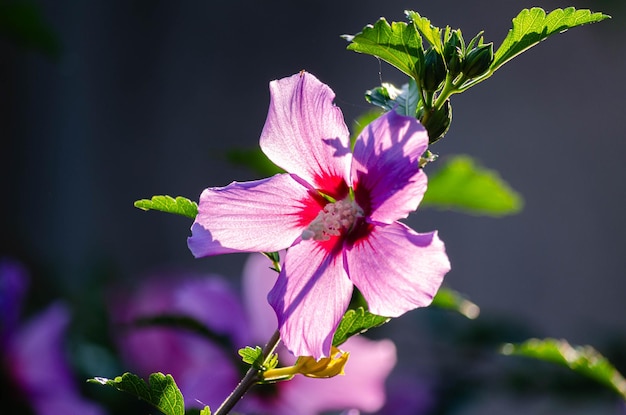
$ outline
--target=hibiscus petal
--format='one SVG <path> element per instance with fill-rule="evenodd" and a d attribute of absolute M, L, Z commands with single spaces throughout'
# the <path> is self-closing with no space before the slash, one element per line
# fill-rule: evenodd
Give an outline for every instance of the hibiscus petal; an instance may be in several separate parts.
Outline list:
<path fill-rule="evenodd" d="M 192 235 L 188 240 L 188 246 L 195 257 L 199 257 L 236 252 L 272 252 L 289 247 L 300 235 L 304 228 L 301 223 L 301 217 L 311 199 L 307 188 L 287 174 L 280 174 L 266 179 L 242 183 L 234 182 L 225 187 L 205 189 L 201 195 L 197 216 L 192 226 Z"/>
<path fill-rule="evenodd" d="M 271 100 L 266 122 L 260 138 L 260 145 L 265 154 L 275 163 L 287 171 L 298 176 L 315 187 L 331 194 L 343 187 L 349 178 L 351 153 L 348 128 L 345 124 L 341 110 L 333 104 L 335 93 L 310 73 L 302 72 L 287 78 L 271 81 L 270 86 Z"/>
<path fill-rule="evenodd" d="M 389 225 L 375 226 L 367 238 L 357 241 L 354 246 L 348 247 L 345 252 L 347 267 L 350 278 L 363 295 L 372 313 L 390 317 L 396 317 L 410 310 L 430 304 L 440 285 L 445 274 L 451 269 L 443 242 L 438 237 L 436 231 L 420 235 L 399 222 Z"/>
<path fill-rule="evenodd" d="M 353 287 L 345 272 L 341 255 L 330 255 L 325 246 L 313 241 L 303 241 L 289 249 L 285 258 L 285 264 L 275 285 L 268 295 L 268 299 L 277 314 L 282 341 L 291 352 L 298 356 L 312 356 L 318 358 L 328 356 L 334 332 L 349 303 Z"/>
<path fill-rule="evenodd" d="M 419 158 L 428 147 L 428 134 L 415 118 L 398 115 L 395 111 L 389 111 L 368 125 L 359 136 L 355 144 L 352 168 L 352 175 L 357 203 L 365 210 L 372 222 L 391 223 L 406 216 L 417 208 L 427 187 L 427 178 L 418 165 Z"/>

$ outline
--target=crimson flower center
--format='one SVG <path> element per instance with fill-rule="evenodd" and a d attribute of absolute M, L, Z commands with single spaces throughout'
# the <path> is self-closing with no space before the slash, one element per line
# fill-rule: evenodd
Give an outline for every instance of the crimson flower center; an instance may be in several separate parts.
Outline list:
<path fill-rule="evenodd" d="M 304 240 L 312 239 L 316 241 L 324 241 L 329 240 L 331 236 L 338 236 L 345 232 L 349 232 L 353 227 L 358 219 L 364 217 L 364 210 L 349 196 L 346 198 L 336 202 L 326 204 L 316 217 L 302 233 L 301 238 Z"/>

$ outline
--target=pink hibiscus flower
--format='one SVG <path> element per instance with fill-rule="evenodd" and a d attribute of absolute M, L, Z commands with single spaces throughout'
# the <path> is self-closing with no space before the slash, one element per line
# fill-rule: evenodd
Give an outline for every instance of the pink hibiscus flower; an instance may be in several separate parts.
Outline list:
<path fill-rule="evenodd" d="M 426 189 L 427 177 L 417 164 L 428 145 L 428 134 L 415 118 L 400 116 L 392 110 L 371 123 L 360 135 L 351 152 L 349 134 L 340 109 L 333 104 L 334 92 L 310 74 L 303 72 L 270 83 L 271 101 L 268 115 L 260 140 L 261 149 L 276 164 L 288 172 L 267 179 L 242 183 L 234 182 L 225 187 L 205 189 L 201 195 L 198 212 L 188 244 L 195 257 L 235 252 L 272 252 L 288 248 L 283 269 L 268 298 L 278 317 L 281 339 L 291 352 L 297 355 L 320 357 L 328 356 L 334 332 L 350 301 L 354 284 L 364 296 L 372 313 L 392 317 L 429 304 L 450 267 L 444 246 L 435 232 L 419 234 L 398 221 L 416 209 Z"/>
<path fill-rule="evenodd" d="M 235 348 L 264 343 L 276 329 L 277 323 L 275 314 L 265 299 L 266 294 L 277 278 L 277 273 L 269 269 L 270 262 L 260 254 L 251 256 L 245 266 L 243 279 L 244 293 L 243 304 L 223 279 L 215 276 L 176 277 L 171 279 L 149 280 L 127 299 L 116 296 L 117 300 L 112 309 L 124 330 L 117 336 L 122 354 L 132 369 L 145 378 L 151 373 L 159 371 L 172 374 L 184 396 L 186 407 L 200 407 L 207 404 L 214 410 L 236 386 L 242 375 L 238 369 L 240 361 Z M 351 353 L 345 368 L 346 374 L 328 379 L 313 379 L 298 375 L 288 381 L 253 387 L 236 408 L 238 412 L 256 414 L 291 415 L 314 415 L 327 411 L 353 408 L 369 412 L 379 410 L 385 402 L 385 381 L 396 362 L 396 348 L 390 340 L 371 340 L 354 336 L 340 347 Z M 156 314 L 165 314 L 191 317 L 205 325 L 226 345 L 213 342 L 198 334 L 182 329 L 148 326 L 135 327 L 126 325 L 139 317 L 150 317 Z M 292 365 L 296 360 L 286 350 L 278 348 L 281 365 Z"/>

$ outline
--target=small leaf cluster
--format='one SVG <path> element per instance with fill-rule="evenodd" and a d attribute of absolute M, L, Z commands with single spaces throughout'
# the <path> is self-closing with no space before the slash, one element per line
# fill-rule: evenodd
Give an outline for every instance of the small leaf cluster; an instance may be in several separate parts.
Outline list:
<path fill-rule="evenodd" d="M 411 77 L 409 83 L 399 91 L 385 84 L 366 93 L 366 99 L 372 104 L 417 117 L 427 130 L 431 144 L 442 138 L 448 130 L 452 121 L 451 95 L 462 92 L 491 76 L 497 69 L 516 56 L 550 36 L 574 27 L 603 20 L 610 16 L 570 7 L 565 9 L 556 9 L 548 14 L 541 8 L 524 9 L 512 21 L 512 27 L 503 42 L 495 52 L 493 42 L 485 43 L 482 30 L 466 44 L 460 29 L 451 29 L 448 25 L 443 29 L 432 25 L 428 19 L 413 11 L 405 11 L 408 22 L 388 22 L 383 17 L 373 25 L 368 25 L 359 34 L 342 36 L 350 42 L 347 49 L 379 57 Z"/>

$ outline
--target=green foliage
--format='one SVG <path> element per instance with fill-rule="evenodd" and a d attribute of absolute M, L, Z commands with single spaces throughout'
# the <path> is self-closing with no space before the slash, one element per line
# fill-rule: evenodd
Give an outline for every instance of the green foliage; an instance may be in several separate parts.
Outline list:
<path fill-rule="evenodd" d="M 347 35 L 341 36 L 346 40 L 351 42 L 347 48 L 356 52 L 376 56 L 394 66 L 406 74 L 415 79 L 419 79 L 421 61 L 415 58 L 423 54 L 422 40 L 415 25 L 409 25 L 404 22 L 392 22 L 390 25 L 385 18 L 381 18 L 373 25 L 368 25 L 359 33 L 355 35 Z"/>
<path fill-rule="evenodd" d="M 181 196 L 174 198 L 167 195 L 156 195 L 149 199 L 144 199 L 135 201 L 134 206 L 140 209 L 148 211 L 149 210 L 154 210 L 181 215 L 193 219 L 197 216 L 198 211 L 198 207 L 197 203 Z"/>
<path fill-rule="evenodd" d="M 364 308 L 360 307 L 358 308 L 348 310 L 344 315 L 336 331 L 332 342 L 333 346 L 338 346 L 345 342 L 351 336 L 365 332 L 371 328 L 379 326 L 389 321 L 391 318 L 376 315 L 368 312 Z"/>
<path fill-rule="evenodd" d="M 405 11 L 407 17 L 409 18 L 413 26 L 420 32 L 422 36 L 432 47 L 439 55 L 443 55 L 442 29 L 439 28 L 432 25 L 429 19 L 421 16 L 416 11 Z"/>
<path fill-rule="evenodd" d="M 474 319 L 478 317 L 480 310 L 478 306 L 460 293 L 454 290 L 445 287 L 441 287 L 433 299 L 431 306 L 432 307 L 440 308 L 455 311 L 470 319 Z"/>
<path fill-rule="evenodd" d="M 550 36 L 557 33 L 561 33 L 571 28 L 601 21 L 611 17 L 601 13 L 593 13 L 589 10 L 577 10 L 572 6 L 565 9 L 557 9 L 546 15 L 545 11 L 540 8 L 524 9 L 512 21 L 512 26 L 503 42 L 495 53 L 495 57 L 491 67 L 492 72 L 516 56 Z"/>
<path fill-rule="evenodd" d="M 451 122 L 451 96 L 464 91 L 488 78 L 500 67 L 509 60 L 548 37 L 574 27 L 603 20 L 610 17 L 601 13 L 592 13 L 588 10 L 577 10 L 571 7 L 564 10 L 557 9 L 547 15 L 541 8 L 524 9 L 513 20 L 513 26 L 497 51 L 493 51 L 493 43 L 484 43 L 481 30 L 466 46 L 460 29 L 452 29 L 448 26 L 442 29 L 432 25 L 429 20 L 412 11 L 405 11 L 410 23 L 398 22 L 388 23 L 383 17 L 373 25 L 368 25 L 359 34 L 342 36 L 350 42 L 347 49 L 374 56 L 394 66 L 409 76 L 417 91 L 406 94 L 397 94 L 387 85 L 368 91 L 365 98 L 373 104 L 384 108 L 409 109 L 410 116 L 416 116 L 427 129 L 431 144 L 443 137 L 448 130 Z M 416 111 L 412 111 L 413 104 L 396 107 L 390 105 L 398 102 L 398 97 L 416 100 Z M 426 49 L 422 39 L 427 41 Z"/>
<path fill-rule="evenodd" d="M 501 352 L 506 355 L 528 357 L 562 365 L 582 375 L 592 379 L 608 387 L 620 395 L 622 399 L 626 400 L 626 380 L 609 361 L 591 346 L 572 346 L 566 340 L 549 339 L 531 339 L 519 344 L 505 344 L 502 348 Z"/>
<path fill-rule="evenodd" d="M 280 173 L 284 173 L 284 170 L 274 164 L 262 151 L 259 147 L 254 147 L 256 148 L 246 149 L 241 148 L 229 150 L 226 154 L 226 158 L 231 163 L 249 168 L 263 177 L 268 177 Z"/>
<path fill-rule="evenodd" d="M 495 171 L 487 169 L 479 165 L 470 156 L 462 155 L 448 158 L 437 172 L 429 174 L 429 184 L 421 206 L 426 206 L 463 211 L 468 213 L 492 216 L 500 216 L 518 213 L 522 209 L 523 203 L 522 197 L 500 178 L 499 174 Z"/>
<path fill-rule="evenodd" d="M 200 411 L 200 415 L 211 415 L 211 411 L 209 407 L 210 406 L 206 406 Z"/>
<path fill-rule="evenodd" d="M 275 368 L 278 364 L 278 354 L 271 354 L 268 358 L 264 358 L 262 349 L 259 345 L 254 348 L 247 346 L 245 348 L 239 349 L 238 353 L 242 358 L 243 362 L 248 364 L 252 366 L 258 370 L 267 370 Z"/>
<path fill-rule="evenodd" d="M 172 376 L 159 373 L 154 373 L 149 376 L 149 384 L 136 375 L 127 372 L 120 376 L 110 379 L 99 377 L 89 379 L 88 382 L 111 386 L 117 389 L 134 395 L 152 405 L 166 415 L 184 415 L 185 411 L 183 397 Z"/>

